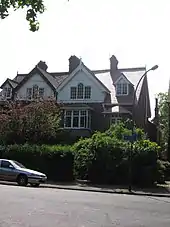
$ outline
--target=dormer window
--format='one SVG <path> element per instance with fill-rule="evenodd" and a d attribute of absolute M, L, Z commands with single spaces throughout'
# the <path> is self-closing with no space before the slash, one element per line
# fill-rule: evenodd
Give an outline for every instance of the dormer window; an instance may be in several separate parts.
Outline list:
<path fill-rule="evenodd" d="M 129 85 L 123 78 L 119 80 L 116 85 L 116 95 L 119 96 L 124 95 L 128 95 L 128 91 Z"/>
<path fill-rule="evenodd" d="M 12 93 L 12 89 L 10 87 L 6 88 L 8 87 L 4 88 L 4 92 L 2 93 L 4 93 L 4 97 L 9 98 L 10 98 Z"/>

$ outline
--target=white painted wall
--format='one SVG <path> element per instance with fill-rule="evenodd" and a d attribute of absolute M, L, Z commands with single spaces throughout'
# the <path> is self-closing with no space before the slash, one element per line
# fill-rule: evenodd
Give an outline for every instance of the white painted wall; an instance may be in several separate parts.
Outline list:
<path fill-rule="evenodd" d="M 101 86 L 102 85 L 98 84 L 98 83 L 92 75 L 86 75 L 84 71 L 80 71 L 61 89 L 58 93 L 58 94 L 57 98 L 58 102 L 72 103 L 82 103 L 86 102 L 90 103 L 97 102 L 104 102 L 105 94 L 104 89 L 104 87 L 102 91 Z M 72 86 L 76 86 L 80 83 L 83 83 L 84 86 L 91 86 L 91 99 L 87 99 L 83 100 L 83 99 L 78 100 L 70 99 L 70 89 Z"/>
<path fill-rule="evenodd" d="M 17 98 L 20 99 L 26 99 L 26 96 L 27 88 L 31 88 L 35 85 L 37 85 L 41 88 L 44 88 L 44 99 L 48 99 L 50 97 L 54 97 L 55 99 L 54 95 L 54 91 L 52 89 L 44 80 L 39 74 L 37 74 L 33 75 L 30 79 L 29 78 L 27 82 L 23 84 L 19 90 L 17 92 Z"/>

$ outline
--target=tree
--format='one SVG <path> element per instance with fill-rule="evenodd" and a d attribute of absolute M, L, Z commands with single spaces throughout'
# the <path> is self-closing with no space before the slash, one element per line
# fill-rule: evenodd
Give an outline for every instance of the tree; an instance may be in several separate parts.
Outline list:
<path fill-rule="evenodd" d="M 30 30 L 34 32 L 38 30 L 39 28 L 39 23 L 37 19 L 37 15 L 42 13 L 45 11 L 45 7 L 43 1 L 44 0 L 1 0 L 0 3 L 0 15 L 1 19 L 2 19 L 6 18 L 9 14 L 9 11 L 11 8 L 15 10 L 20 9 L 27 9 L 26 16 L 26 20 L 29 22 Z"/>
<path fill-rule="evenodd" d="M 22 105 L 14 102 L 7 105 L 6 109 L 2 109 L 0 115 L 0 134 L 1 144 L 5 144 L 24 143 L 26 142 L 31 143 L 50 143 L 56 139 L 58 130 L 60 126 L 60 109 L 58 105 L 53 101 L 36 101 L 38 102 L 33 102 L 27 105 Z"/>
<path fill-rule="evenodd" d="M 169 132 L 168 125 L 168 115 L 169 111 L 168 104 L 168 93 L 159 93 L 158 97 L 159 103 L 158 102 L 159 108 L 159 123 L 161 134 L 161 144 L 164 149 L 167 150 L 168 136 Z"/>

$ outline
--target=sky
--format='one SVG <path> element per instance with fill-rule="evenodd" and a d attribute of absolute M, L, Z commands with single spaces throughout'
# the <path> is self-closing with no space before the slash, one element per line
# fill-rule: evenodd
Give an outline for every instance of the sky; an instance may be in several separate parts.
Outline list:
<path fill-rule="evenodd" d="M 165 92 L 168 90 L 170 73 L 169 74 L 170 32 L 170 0 L 68 0 L 44 0 L 47 9 L 44 14 L 39 16 L 40 26 L 39 31 L 34 33 L 29 30 L 28 22 L 25 19 L 25 11 L 20 11 L 12 12 L 8 18 L 0 21 L 0 41 L 1 45 L 0 52 L 0 81 L 1 85 L 7 78 L 13 79 L 17 73 L 28 73 L 41 59 L 47 63 L 49 72 L 56 71 L 68 71 L 68 60 L 71 55 L 76 55 L 82 58 L 82 61 L 92 70 L 109 68 L 109 59 L 113 54 L 118 58 L 120 68 L 131 67 L 139 67 L 146 66 L 148 69 L 157 63 L 160 67 L 155 71 L 149 73 L 148 77 L 152 114 L 154 114 L 155 97 L 160 92 Z"/>

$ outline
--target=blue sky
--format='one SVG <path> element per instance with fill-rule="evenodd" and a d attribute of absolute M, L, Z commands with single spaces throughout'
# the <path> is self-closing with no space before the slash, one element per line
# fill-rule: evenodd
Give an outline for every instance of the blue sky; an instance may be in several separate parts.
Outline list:
<path fill-rule="evenodd" d="M 64 71 L 68 69 L 68 58 L 74 54 L 82 58 L 83 62 L 91 69 L 98 69 L 109 68 L 109 58 L 113 53 L 119 61 L 119 67 L 128 67 L 145 66 L 149 68 L 158 63 L 159 69 L 153 72 L 149 73 L 148 77 L 152 110 L 154 109 L 154 102 L 155 94 L 167 91 L 169 80 L 169 64 L 170 42 L 170 13 L 170 0 L 72 0 L 44 0 L 47 9 L 45 13 L 39 17 L 40 23 L 40 30 L 35 33 L 30 32 L 28 25 L 25 19 L 25 15 L 23 11 L 12 12 L 10 16 L 4 20 L 0 22 L 0 40 L 1 46 L 0 53 L 0 84 L 8 77 L 13 79 L 17 72 L 22 73 L 27 73 L 41 60 L 46 61 L 49 67 L 49 71 Z"/>

